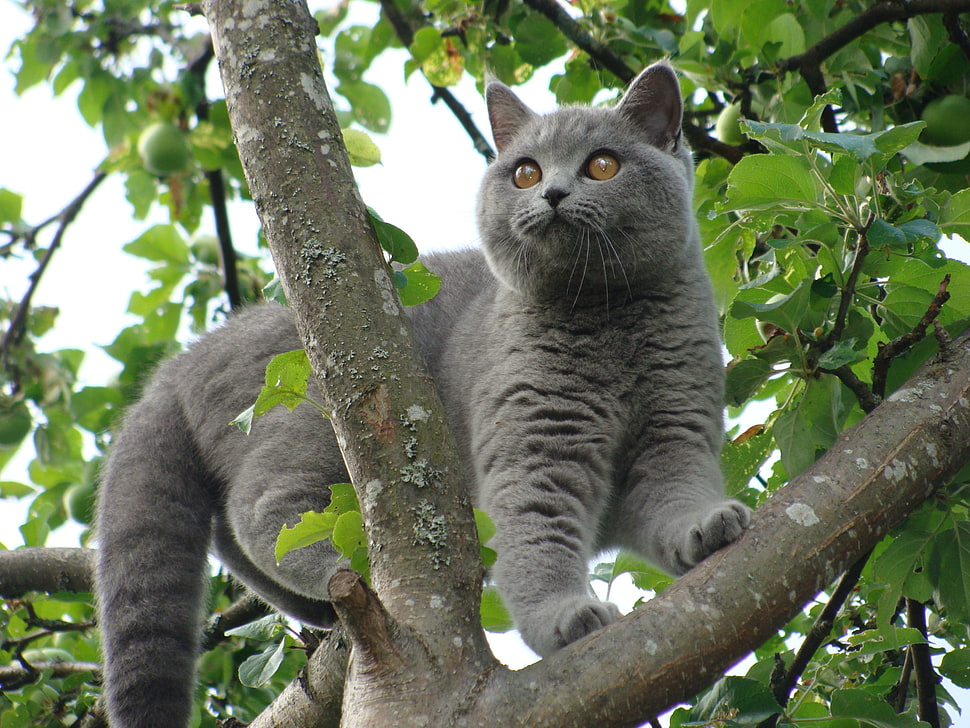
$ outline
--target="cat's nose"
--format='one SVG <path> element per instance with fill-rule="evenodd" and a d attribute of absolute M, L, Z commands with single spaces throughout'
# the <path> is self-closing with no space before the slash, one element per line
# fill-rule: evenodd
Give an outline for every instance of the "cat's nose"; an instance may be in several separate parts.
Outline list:
<path fill-rule="evenodd" d="M 551 186 L 543 192 L 542 196 L 545 198 L 552 208 L 556 208 L 562 200 L 570 194 L 569 191 L 557 186 Z"/>

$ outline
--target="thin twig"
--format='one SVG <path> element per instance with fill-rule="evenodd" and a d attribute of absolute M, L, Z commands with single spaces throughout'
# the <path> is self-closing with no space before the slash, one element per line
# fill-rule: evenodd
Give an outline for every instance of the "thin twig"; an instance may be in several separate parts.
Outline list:
<path fill-rule="evenodd" d="M 862 410 L 867 413 L 871 412 L 882 401 L 880 397 L 874 394 L 870 385 L 865 382 L 858 377 L 848 364 L 832 369 L 820 368 L 819 371 L 836 376 L 856 397 Z"/>
<path fill-rule="evenodd" d="M 247 593 L 209 621 L 204 631 L 202 641 L 202 651 L 208 651 L 226 639 L 226 633 L 230 630 L 256 620 L 272 613 L 272 609 L 256 597 Z"/>
<path fill-rule="evenodd" d="M 871 553 L 864 555 L 851 566 L 843 575 L 825 607 L 806 635 L 792 662 L 777 681 L 772 679 L 772 693 L 780 705 L 786 706 L 798 681 L 814 655 L 829 637 L 836 618 L 855 587 Z M 758 728 L 773 728 L 777 722 L 777 713 L 761 723 Z"/>
<path fill-rule="evenodd" d="M 949 39 L 962 50 L 965 56 L 970 60 L 970 38 L 964 30 L 957 12 L 947 12 L 942 15 L 943 24 L 948 33 Z"/>
<path fill-rule="evenodd" d="M 555 0 L 525 0 L 525 4 L 545 16 L 568 38 L 578 47 L 586 52 L 594 61 L 598 65 L 608 70 L 625 83 L 632 81 L 636 74 L 619 56 L 608 47 L 597 40 L 568 14 Z"/>
<path fill-rule="evenodd" d="M 940 728 L 940 720 L 936 690 L 939 679 L 932 665 L 929 647 L 926 641 L 908 646 L 908 651 L 912 656 L 913 670 L 915 677 L 918 705 L 918 715 L 921 721 L 928 723 L 931 728 Z M 917 629 L 926 640 L 927 630 L 924 604 L 912 599 L 906 599 L 907 621 L 910 627 Z"/>
<path fill-rule="evenodd" d="M 898 337 L 887 343 L 878 345 L 878 352 L 873 363 L 873 393 L 879 397 L 884 397 L 887 377 L 892 360 L 896 357 L 907 351 L 914 345 L 925 337 L 927 328 L 936 320 L 943 306 L 951 296 L 947 290 L 951 276 L 947 274 L 941 282 L 937 292 L 923 315 L 912 330 Z"/>
<path fill-rule="evenodd" d="M 462 105 L 448 88 L 435 85 L 429 81 L 433 89 L 432 104 L 440 99 L 448 106 L 470 138 L 476 150 L 490 163 L 495 157 L 495 153 L 485 137 L 478 128 L 467 109 Z M 408 20 L 392 0 L 380 0 L 383 12 L 394 30 L 398 38 L 407 49 L 412 44 L 414 33 Z"/>
<path fill-rule="evenodd" d="M 61 244 L 67 228 L 74 220 L 87 200 L 107 176 L 106 172 L 99 170 L 81 192 L 59 213 L 25 234 L 24 238 L 30 238 L 41 228 L 55 220 L 59 222 L 57 230 L 37 269 L 29 276 L 30 284 L 27 291 L 19 304 L 0 345 L 0 361 L 5 361 L 11 348 L 21 341 L 26 330 L 26 323 L 33 296 L 54 254 Z"/>
<path fill-rule="evenodd" d="M 223 272 L 224 289 L 228 297 L 231 309 L 236 310 L 242 307 L 244 302 L 240 286 L 237 268 L 237 258 L 232 238 L 227 207 L 225 185 L 221 169 L 205 171 L 214 218 L 217 237 L 219 242 Z M 196 104 L 195 113 L 199 120 L 209 119 L 209 103 L 205 89 L 205 80 L 206 72 L 214 56 L 214 52 L 210 36 L 203 51 L 188 67 L 188 73 L 196 79 L 200 93 L 200 101 Z"/>
<path fill-rule="evenodd" d="M 833 327 L 825 342 L 829 346 L 839 341 L 847 321 L 848 312 L 855 295 L 855 288 L 862 271 L 863 264 L 870 250 L 865 233 L 859 235 L 852 268 L 842 291 L 839 308 Z"/>

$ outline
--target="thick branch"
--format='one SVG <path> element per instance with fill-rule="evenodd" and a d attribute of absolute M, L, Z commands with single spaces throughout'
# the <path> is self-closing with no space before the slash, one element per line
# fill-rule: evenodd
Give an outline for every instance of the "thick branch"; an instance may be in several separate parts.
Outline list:
<path fill-rule="evenodd" d="M 580 726 L 631 726 L 697 693 L 737 660 L 768 638 L 834 577 L 871 548 L 923 500 L 945 484 L 970 458 L 970 337 L 964 335 L 942 358 L 927 365 L 855 427 L 843 434 L 819 461 L 783 488 L 755 513 L 752 526 L 736 543 L 710 557 L 653 600 L 615 624 L 518 673 L 496 675 L 487 693 L 495 724 L 541 728 Z"/>
<path fill-rule="evenodd" d="M 272 703 L 250 724 L 248 728 L 291 728 L 295 726 L 312 726 L 316 728 L 338 728 L 340 723 L 344 684 L 346 677 L 349 649 L 342 628 L 338 626 L 325 636 L 320 645 L 310 656 L 307 664 L 299 677 L 289 684 Z"/>
<path fill-rule="evenodd" d="M 91 592 L 93 588 L 94 551 L 81 548 L 53 548 L 29 547 L 7 551 L 0 551 L 0 597 L 8 599 L 19 598 L 32 591 L 53 593 L 58 591 Z"/>

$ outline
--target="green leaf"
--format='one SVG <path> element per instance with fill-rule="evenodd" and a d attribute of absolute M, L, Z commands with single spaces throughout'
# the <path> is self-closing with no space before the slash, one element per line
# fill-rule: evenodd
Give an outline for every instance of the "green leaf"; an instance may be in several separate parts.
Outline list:
<path fill-rule="evenodd" d="M 275 557 L 278 564 L 285 555 L 291 551 L 331 538 L 338 516 L 334 513 L 309 511 L 302 514 L 299 522 L 293 526 L 283 526 L 277 539 L 275 551 Z"/>
<path fill-rule="evenodd" d="M 493 584 L 483 587 L 480 610 L 482 627 L 487 631 L 500 633 L 509 631 L 515 628 L 514 623 L 503 602 L 497 589 Z"/>
<path fill-rule="evenodd" d="M 339 515 L 333 527 L 331 540 L 335 548 L 343 555 L 349 558 L 360 548 L 366 548 L 366 536 L 364 532 L 362 517 L 359 511 L 353 510 Z"/>
<path fill-rule="evenodd" d="M 354 129 L 341 129 L 344 142 L 351 164 L 358 167 L 367 167 L 382 163 L 380 150 L 367 133 Z"/>
<path fill-rule="evenodd" d="M 392 224 L 385 222 L 377 212 L 368 207 L 368 212 L 380 245 L 390 257 L 391 262 L 396 262 L 405 265 L 413 263 L 418 258 L 418 249 L 412 238 L 405 232 Z"/>
<path fill-rule="evenodd" d="M 886 335 L 892 338 L 908 333 L 916 326 L 927 311 L 929 306 L 933 299 L 933 294 L 923 289 L 905 285 L 893 285 L 884 298 L 877 304 L 879 313 L 883 317 L 882 328 Z"/>
<path fill-rule="evenodd" d="M 827 369 L 836 369 L 846 364 L 850 364 L 861 358 L 862 355 L 856 351 L 856 340 L 851 338 L 837 342 L 820 356 L 817 363 L 819 367 Z"/>
<path fill-rule="evenodd" d="M 441 283 L 441 279 L 426 268 L 422 261 L 417 261 L 400 271 L 406 276 L 406 286 L 397 290 L 404 306 L 414 306 L 428 301 L 438 293 Z"/>
<path fill-rule="evenodd" d="M 553 23 L 544 16 L 534 13 L 529 13 L 513 28 L 515 48 L 522 60 L 536 67 L 541 67 L 566 54 L 568 50 L 566 39 Z"/>
<path fill-rule="evenodd" d="M 377 86 L 361 81 L 341 83 L 336 90 L 350 102 L 353 119 L 370 131 L 381 133 L 386 133 L 389 127 L 391 118 L 391 106 L 386 94 Z"/>
<path fill-rule="evenodd" d="M 259 654 L 250 656 L 240 665 L 238 673 L 240 681 L 244 686 L 252 688 L 258 687 L 268 682 L 278 670 L 283 661 L 285 653 L 285 639 L 280 642 L 270 645 Z"/>
<path fill-rule="evenodd" d="M 877 609 L 877 625 L 881 634 L 888 639 L 892 638 L 890 624 L 896 614 L 898 603 L 903 596 L 911 596 L 908 588 L 921 572 L 932 547 L 938 530 L 945 516 L 942 512 L 935 509 L 916 513 L 908 520 L 905 527 L 879 555 L 873 562 L 872 582 L 885 584 L 885 588 L 876 601 Z M 890 649 L 899 645 L 890 644 L 885 648 Z"/>
<path fill-rule="evenodd" d="M 763 428 L 758 431 L 745 434 L 728 443 L 722 448 L 720 460 L 725 480 L 725 491 L 729 496 L 736 497 L 744 491 L 774 450 L 774 439 L 768 428 Z"/>
<path fill-rule="evenodd" d="M 818 379 L 811 379 L 796 407 L 783 412 L 774 422 L 771 431 L 781 452 L 781 460 L 789 476 L 794 477 L 812 464 L 820 453 L 832 445 L 840 432 L 844 418 L 840 383 L 834 376 L 824 375 Z"/>
<path fill-rule="evenodd" d="M 0 498 L 20 498 L 36 494 L 37 490 L 25 484 L 13 481 L 0 481 Z"/>
<path fill-rule="evenodd" d="M 729 406 L 741 406 L 762 386 L 772 372 L 771 364 L 762 359 L 745 359 L 728 366 L 726 378 L 725 399 Z"/>
<path fill-rule="evenodd" d="M 876 728 L 917 728 L 920 724 L 913 715 L 906 713 L 897 714 L 889 704 L 880 696 L 861 689 L 839 689 L 832 694 L 831 705 L 831 713 L 834 718 L 848 718 L 857 720 L 864 725 Z"/>
<path fill-rule="evenodd" d="M 278 405 L 283 405 L 292 411 L 304 401 L 310 401 L 306 394 L 309 377 L 312 371 L 304 350 L 300 349 L 278 355 L 272 359 L 266 367 L 265 384 L 253 405 L 236 416 L 229 424 L 236 426 L 245 433 L 249 435 L 254 417 L 262 416 Z"/>
<path fill-rule="evenodd" d="M 232 629 L 226 630 L 227 635 L 259 640 L 266 641 L 274 638 L 284 630 L 286 625 L 285 620 L 281 615 L 274 613 Z"/>
<path fill-rule="evenodd" d="M 4 188 L 0 188 L 0 222 L 8 222 L 15 223 L 21 221 L 23 197 L 20 195 Z"/>
<path fill-rule="evenodd" d="M 941 214 L 941 231 L 948 235 L 959 235 L 970 241 L 970 188 L 959 191 L 944 204 Z"/>
<path fill-rule="evenodd" d="M 763 303 L 746 300 L 746 291 L 741 291 L 731 307 L 730 312 L 732 317 L 739 319 L 755 317 L 760 321 L 772 324 L 789 333 L 796 333 L 809 310 L 811 287 L 803 279 L 792 292 L 786 295 L 779 294 Z"/>
<path fill-rule="evenodd" d="M 740 210 L 785 207 L 789 209 L 815 209 L 820 198 L 820 192 L 807 161 L 801 157 L 768 155 L 761 154 L 744 157 L 735 165 L 728 178 L 728 204 L 734 209 Z"/>
<path fill-rule="evenodd" d="M 935 549 L 931 571 L 937 587 L 940 603 L 946 609 L 948 619 L 955 623 L 967 623 L 970 619 L 970 523 L 962 521 L 955 524 L 953 528 L 940 533 L 936 540 Z M 940 571 L 945 564 L 946 574 L 942 575 Z"/>
<path fill-rule="evenodd" d="M 123 250 L 132 255 L 152 261 L 165 262 L 183 266 L 190 265 L 190 252 L 188 244 L 178 232 L 174 225 L 160 224 L 150 228 L 135 240 L 123 246 Z"/>
<path fill-rule="evenodd" d="M 970 688 L 970 649 L 966 648 L 961 648 L 945 654 L 940 664 L 939 670 L 942 675 L 961 688 Z"/>
<path fill-rule="evenodd" d="M 11 447 L 19 445 L 31 431 L 33 426 L 33 419 L 27 406 L 24 402 L 19 402 L 0 411 L 0 447 Z"/>
<path fill-rule="evenodd" d="M 782 709 L 767 686 L 755 680 L 743 677 L 730 676 L 721 679 L 707 692 L 698 701 L 689 714 L 689 721 L 681 725 L 704 726 L 714 723 L 724 727 L 755 726 L 771 716 L 780 713 Z"/>
<path fill-rule="evenodd" d="M 907 241 L 905 233 L 901 230 L 882 219 L 876 218 L 871 224 L 867 232 L 867 240 L 872 247 L 879 248 L 886 247 L 907 248 Z"/>

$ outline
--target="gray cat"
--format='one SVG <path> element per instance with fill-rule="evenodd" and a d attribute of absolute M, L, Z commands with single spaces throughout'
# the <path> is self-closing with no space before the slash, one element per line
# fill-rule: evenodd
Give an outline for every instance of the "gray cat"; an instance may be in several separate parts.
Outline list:
<path fill-rule="evenodd" d="M 544 656 L 615 620 L 619 611 L 589 593 L 586 564 L 599 549 L 614 545 L 630 549 L 678 575 L 739 535 L 750 519 L 746 506 L 725 498 L 717 458 L 722 439 L 722 365 L 715 312 L 691 209 L 692 160 L 680 137 L 682 106 L 678 81 L 669 66 L 659 63 L 641 73 L 615 108 L 565 108 L 543 117 L 533 113 L 505 86 L 492 82 L 487 89 L 489 115 L 499 154 L 485 175 L 477 208 L 484 250 L 432 256 L 428 264 L 442 276 L 442 290 L 434 300 L 411 311 L 414 331 L 439 389 L 475 489 L 474 500 L 496 522 L 494 578 L 526 642 Z M 325 587 L 338 559 L 325 542 L 291 553 L 277 566 L 272 552 L 280 527 L 328 504 L 328 484 L 347 479 L 330 427 L 312 407 L 273 410 L 246 436 L 225 424 L 254 401 L 270 357 L 301 346 L 287 309 L 270 304 L 245 311 L 160 368 L 113 444 L 100 495 L 98 596 L 110 720 L 115 728 L 184 726 L 189 718 L 210 547 L 240 581 L 287 614 L 318 627 L 334 622 Z"/>

